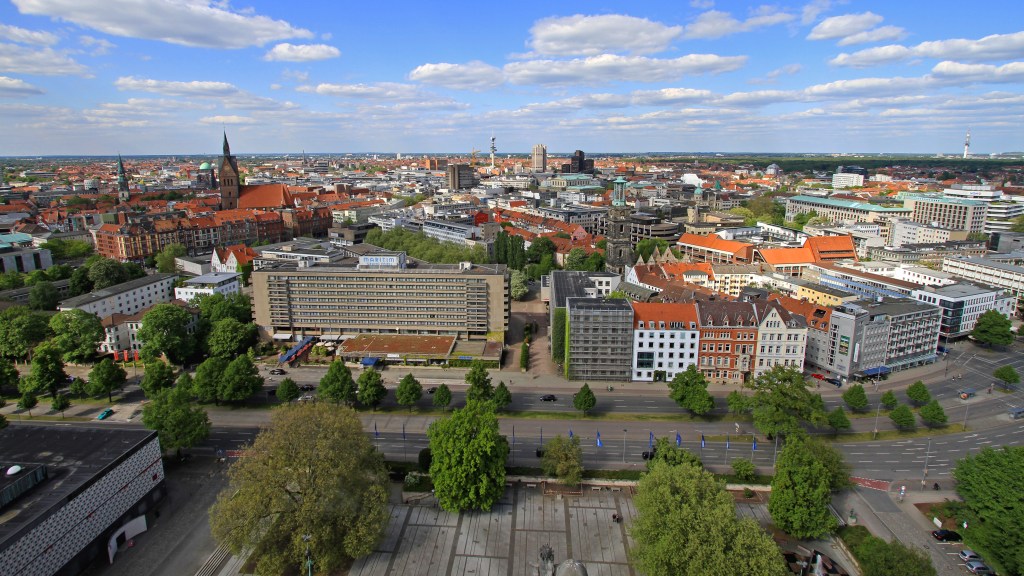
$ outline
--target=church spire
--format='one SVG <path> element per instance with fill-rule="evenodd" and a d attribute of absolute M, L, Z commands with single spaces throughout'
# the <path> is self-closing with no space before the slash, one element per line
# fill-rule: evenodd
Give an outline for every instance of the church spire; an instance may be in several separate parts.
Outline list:
<path fill-rule="evenodd" d="M 117 174 L 117 186 L 119 197 L 122 201 L 128 201 L 130 192 L 129 189 L 129 181 L 126 173 L 121 155 L 118 153 Z"/>
<path fill-rule="evenodd" d="M 226 134 L 226 130 L 224 133 L 223 140 L 223 154 L 226 158 L 227 157 L 231 155 L 230 150 L 230 148 Z"/>

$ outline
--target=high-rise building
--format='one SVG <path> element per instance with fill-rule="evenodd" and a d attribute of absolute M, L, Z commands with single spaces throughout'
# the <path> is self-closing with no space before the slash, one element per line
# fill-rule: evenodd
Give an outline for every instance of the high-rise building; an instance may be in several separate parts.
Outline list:
<path fill-rule="evenodd" d="M 567 173 L 594 173 L 594 161 L 586 159 L 585 154 L 582 150 L 576 150 L 571 158 L 569 163 L 562 165 L 562 172 Z"/>
<path fill-rule="evenodd" d="M 475 184 L 474 172 L 471 166 L 467 164 L 449 164 L 447 167 L 447 179 L 448 189 L 455 190 L 470 188 Z"/>
<path fill-rule="evenodd" d="M 541 144 L 533 145 L 532 152 L 532 157 L 531 168 L 533 172 L 547 172 L 547 150 L 545 145 Z"/>

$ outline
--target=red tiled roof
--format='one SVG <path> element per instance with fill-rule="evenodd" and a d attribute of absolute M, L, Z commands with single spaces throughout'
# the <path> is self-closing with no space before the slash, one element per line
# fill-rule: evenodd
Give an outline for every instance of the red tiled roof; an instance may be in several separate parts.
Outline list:
<path fill-rule="evenodd" d="M 291 193 L 288 190 L 287 186 L 283 184 L 264 184 L 260 185 L 246 185 L 241 187 L 238 203 L 238 208 L 276 208 L 291 207 L 294 205 Z"/>
<path fill-rule="evenodd" d="M 634 313 L 634 322 L 653 322 L 657 321 L 672 322 L 682 322 L 687 330 L 690 322 L 697 323 L 697 315 L 696 306 L 692 303 L 651 303 L 631 302 Z"/>

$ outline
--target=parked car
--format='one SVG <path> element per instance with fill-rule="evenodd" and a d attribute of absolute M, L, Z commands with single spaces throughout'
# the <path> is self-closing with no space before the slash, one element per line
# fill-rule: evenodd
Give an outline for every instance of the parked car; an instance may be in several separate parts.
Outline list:
<path fill-rule="evenodd" d="M 975 561 L 980 561 L 983 559 L 977 553 L 967 548 L 961 550 L 958 554 L 959 558 L 964 562 Z"/>
<path fill-rule="evenodd" d="M 981 561 L 970 561 L 966 563 L 966 567 L 969 572 L 973 574 L 996 574 L 993 570 Z"/>
<path fill-rule="evenodd" d="M 842 387 L 842 383 L 839 379 L 835 378 L 826 378 L 825 381 L 837 387 Z"/>
<path fill-rule="evenodd" d="M 548 394 L 541 397 L 541 400 L 547 402 L 557 401 L 557 397 L 556 396 L 552 394 Z"/>
<path fill-rule="evenodd" d="M 932 535 L 936 540 L 944 542 L 958 542 L 962 540 L 961 534 L 951 530 L 941 529 L 939 530 L 935 530 L 931 532 Z"/>
<path fill-rule="evenodd" d="M 642 452 L 642 459 L 645 460 L 649 460 L 654 458 L 655 456 L 655 451 L 653 450 L 649 450 L 651 451 L 646 451 Z"/>
<path fill-rule="evenodd" d="M 97 416 L 97 420 L 103 420 L 107 418 L 112 415 L 114 411 L 113 412 L 112 408 L 108 408 L 104 410 Z"/>
<path fill-rule="evenodd" d="M 427 389 L 427 393 L 430 394 L 434 394 L 437 390 L 439 388 L 435 387 L 431 387 Z"/>
<path fill-rule="evenodd" d="M 280 368 L 273 368 L 275 369 L 271 369 L 269 373 L 272 375 L 285 375 L 286 371 Z"/>
<path fill-rule="evenodd" d="M 301 391 L 311 391 L 315 390 L 315 386 L 311 384 L 304 384 L 299 387 Z"/>

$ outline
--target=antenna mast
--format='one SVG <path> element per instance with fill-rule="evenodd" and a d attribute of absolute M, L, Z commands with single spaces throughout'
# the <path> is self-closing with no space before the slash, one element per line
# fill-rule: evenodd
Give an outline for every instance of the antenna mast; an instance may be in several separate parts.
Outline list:
<path fill-rule="evenodd" d="M 491 144 L 490 145 L 490 153 L 491 169 L 495 169 L 495 155 L 497 150 L 495 143 L 495 137 L 492 135 L 490 139 Z"/>
<path fill-rule="evenodd" d="M 963 159 L 967 159 L 968 158 L 970 142 L 970 130 L 968 127 L 966 134 L 964 146 Z"/>

